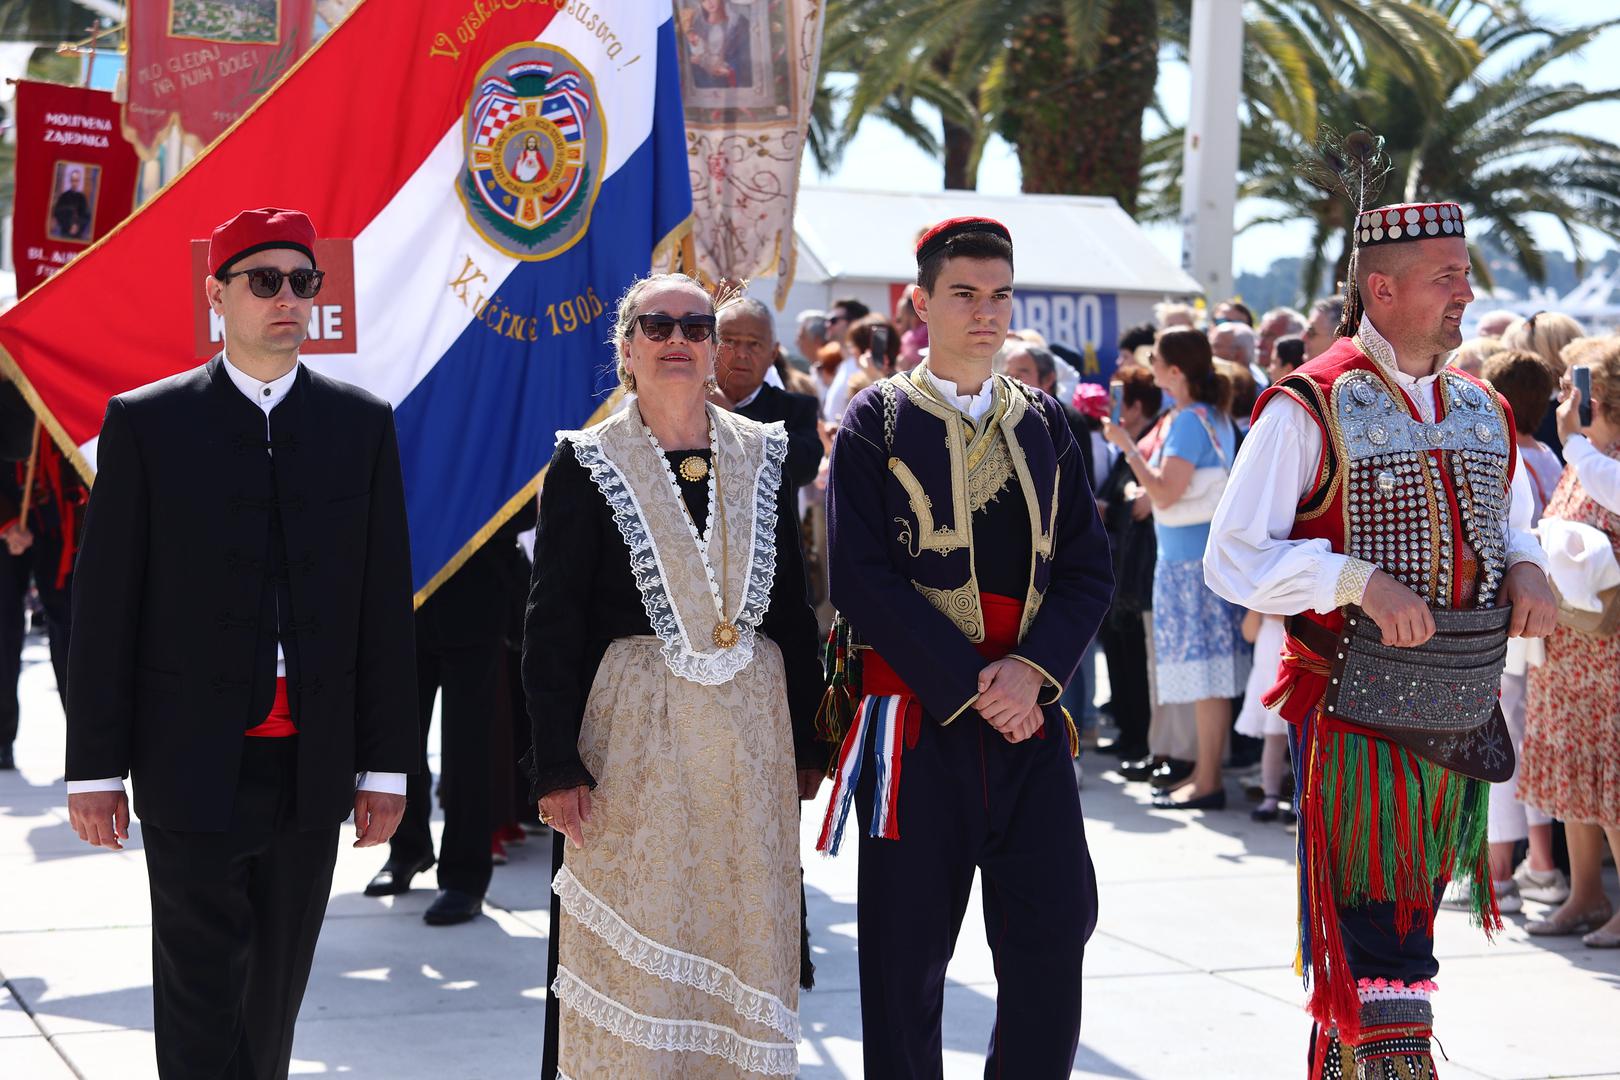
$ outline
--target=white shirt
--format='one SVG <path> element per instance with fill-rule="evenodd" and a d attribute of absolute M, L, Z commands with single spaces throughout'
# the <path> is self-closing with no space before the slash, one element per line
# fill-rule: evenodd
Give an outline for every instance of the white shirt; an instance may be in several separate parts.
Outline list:
<path fill-rule="evenodd" d="M 1577 477 L 1586 493 L 1599 505 L 1612 513 L 1620 514 L 1620 462 L 1603 454 L 1583 435 L 1577 434 L 1564 444 L 1564 460 L 1576 469 Z"/>
<path fill-rule="evenodd" d="M 846 356 L 836 370 L 823 399 L 823 419 L 832 422 L 840 422 L 843 414 L 852 396 L 849 386 L 850 381 L 860 369 L 858 359 Z"/>
<path fill-rule="evenodd" d="M 270 382 L 262 382 L 231 364 L 226 354 L 222 351 L 225 372 L 236 387 L 265 413 L 266 439 L 270 438 L 269 414 L 283 400 L 295 381 L 298 373 L 297 362 L 290 371 Z M 400 795 L 406 795 L 406 773 L 362 772 L 357 777 L 357 789 Z M 122 778 L 67 781 L 68 795 L 100 791 L 124 791 Z M 277 678 L 284 678 L 286 673 L 284 653 L 278 640 L 277 647 Z"/>
<path fill-rule="evenodd" d="M 1313 483 L 1322 452 L 1322 434 L 1313 417 L 1293 398 L 1281 393 L 1269 401 L 1243 443 L 1212 525 L 1204 560 L 1206 582 L 1212 590 L 1233 603 L 1268 614 L 1289 615 L 1309 610 L 1327 614 L 1337 609 L 1335 594 L 1341 573 L 1355 560 L 1334 552 L 1326 539 L 1291 540 L 1298 505 Z M 1445 362 L 1428 375 L 1416 378 L 1398 370 L 1392 348 L 1365 317 L 1359 333 L 1373 360 L 1412 398 L 1425 422 L 1435 422 L 1434 384 Z M 1508 528 L 1507 565 L 1528 561 L 1546 571 L 1546 557 L 1533 535 L 1522 528 Z M 1510 508 L 1523 497 L 1515 490 L 1510 495 Z"/>
<path fill-rule="evenodd" d="M 924 375 L 947 402 L 953 405 L 966 415 L 976 424 L 987 414 L 994 402 L 994 378 L 986 378 L 977 394 L 962 394 L 957 383 L 939 377 L 925 366 L 922 370 Z"/>

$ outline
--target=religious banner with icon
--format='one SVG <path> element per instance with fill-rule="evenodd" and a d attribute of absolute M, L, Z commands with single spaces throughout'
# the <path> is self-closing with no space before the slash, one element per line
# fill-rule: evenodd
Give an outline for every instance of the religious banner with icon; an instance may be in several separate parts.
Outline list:
<path fill-rule="evenodd" d="M 675 17 L 680 54 L 694 209 L 693 238 L 699 272 L 707 279 L 777 277 L 777 306 L 784 304 L 794 276 L 796 257 L 793 221 L 800 166 L 817 81 L 825 0 L 675 0 Z"/>
<path fill-rule="evenodd" d="M 132 209 L 139 164 L 137 155 L 119 129 L 119 108 L 109 92 L 43 82 L 21 81 L 17 84 L 16 107 L 17 154 L 12 244 L 19 295 L 27 294 L 125 219 Z"/>
<path fill-rule="evenodd" d="M 199 303 L 207 236 L 243 208 L 288 207 L 307 212 L 317 231 L 316 262 L 327 274 L 313 307 L 300 362 L 368 390 L 395 407 L 417 597 L 422 601 L 515 513 L 533 514 L 539 479 L 555 448 L 554 432 L 588 424 L 617 385 L 609 346 L 615 300 L 687 235 L 691 201 L 672 12 L 668 5 L 628 4 L 608 10 L 537 0 L 361 0 L 283 82 L 111 236 L 0 318 L 0 369 L 19 385 L 65 452 L 88 474 L 94 468 L 98 434 L 109 397 L 187 369 L 219 351 L 223 326 Z"/>
<path fill-rule="evenodd" d="M 198 148 L 213 141 L 292 68 L 310 46 L 313 34 L 314 0 L 129 0 L 127 63 L 120 82 L 125 102 L 124 132 L 145 159 L 154 157 L 171 126 L 178 126 L 184 137 Z"/>

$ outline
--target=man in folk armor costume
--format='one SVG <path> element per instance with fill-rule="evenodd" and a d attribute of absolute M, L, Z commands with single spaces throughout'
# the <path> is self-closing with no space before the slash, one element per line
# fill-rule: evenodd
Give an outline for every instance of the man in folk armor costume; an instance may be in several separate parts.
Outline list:
<path fill-rule="evenodd" d="M 835 631 L 834 688 L 824 715 L 849 721 L 820 848 L 836 850 L 852 803 L 860 822 L 859 934 L 865 1072 L 892 1080 L 940 1076 L 943 978 L 977 869 L 983 874 L 985 915 L 1000 988 L 987 1074 L 1056 1080 L 1069 1075 L 1079 1038 L 1083 949 L 1095 923 L 1096 892 L 1073 767 L 1074 733 L 1057 701 L 1111 603 L 1110 553 L 1065 415 L 1052 397 L 990 371 L 1009 324 L 1013 275 L 1011 236 L 1002 224 L 979 217 L 942 222 L 919 239 L 915 308 L 930 330 L 931 357 L 912 371 L 887 378 L 857 395 L 845 412 L 829 469 L 830 596 L 850 629 Z"/>
<path fill-rule="evenodd" d="M 1509 407 L 1487 384 L 1448 365 L 1472 291 L 1463 214 L 1454 202 L 1358 209 L 1345 315 L 1334 346 L 1266 391 L 1214 521 L 1204 565 L 1214 591 L 1251 609 L 1290 617 L 1278 682 L 1264 700 L 1290 721 L 1300 817 L 1300 970 L 1307 978 L 1315 1027 L 1310 1056 L 1312 1079 L 1428 1080 L 1437 1074 L 1431 1057 L 1434 913 L 1444 885 L 1457 872 L 1473 878 L 1473 915 L 1489 931 L 1500 926 L 1487 863 L 1486 829 L 1488 784 L 1511 774 L 1513 752 L 1495 698 L 1508 636 L 1544 636 L 1554 625 L 1556 609 L 1535 538 L 1508 529 L 1509 481 L 1518 462 Z"/>

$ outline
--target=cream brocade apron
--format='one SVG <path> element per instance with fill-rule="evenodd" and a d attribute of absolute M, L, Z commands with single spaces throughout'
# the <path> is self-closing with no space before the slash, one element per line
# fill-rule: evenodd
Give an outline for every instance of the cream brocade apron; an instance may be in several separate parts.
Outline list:
<path fill-rule="evenodd" d="M 742 637 L 736 647 L 721 650 L 710 640 L 717 618 L 700 554 L 661 458 L 643 433 L 635 403 L 588 431 L 563 433 L 613 509 L 655 635 L 614 640 L 598 669 L 585 709 L 578 749 L 597 782 L 583 850 L 570 845 L 553 887 L 560 899 L 558 975 L 552 989 L 560 1004 L 559 1076 L 571 1080 L 792 1076 L 797 1072 L 799 935 L 798 816 L 793 749 L 781 653 L 755 630 L 766 609 L 775 571 L 776 498 L 786 446 L 785 434 L 711 408 L 731 567 L 722 593 Z M 718 580 L 722 573 L 719 514 L 711 512 L 710 562 Z"/>

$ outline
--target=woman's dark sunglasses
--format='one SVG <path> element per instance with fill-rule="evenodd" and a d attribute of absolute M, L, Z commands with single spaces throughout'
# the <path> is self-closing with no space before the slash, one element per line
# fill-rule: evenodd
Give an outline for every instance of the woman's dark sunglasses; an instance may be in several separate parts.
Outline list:
<path fill-rule="evenodd" d="M 637 316 L 636 320 L 646 338 L 654 342 L 663 342 L 669 339 L 675 327 L 679 325 L 685 341 L 696 343 L 707 340 L 715 330 L 716 321 L 713 315 L 690 314 L 677 319 L 666 314 L 652 313 Z"/>
<path fill-rule="evenodd" d="M 301 299 L 311 299 L 319 293 L 324 277 L 324 271 L 313 269 L 297 269 L 289 273 L 273 268 L 256 268 L 229 272 L 219 276 L 222 281 L 226 282 L 235 277 L 246 275 L 251 292 L 257 297 L 269 299 L 279 295 L 284 280 L 290 282 L 293 295 Z"/>

